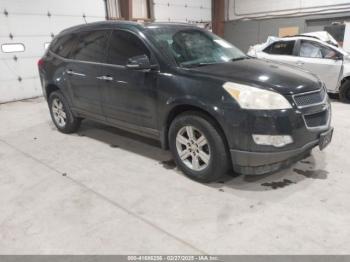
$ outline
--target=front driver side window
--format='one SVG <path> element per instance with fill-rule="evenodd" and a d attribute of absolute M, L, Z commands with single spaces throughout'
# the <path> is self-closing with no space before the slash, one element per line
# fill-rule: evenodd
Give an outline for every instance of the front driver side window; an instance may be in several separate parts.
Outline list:
<path fill-rule="evenodd" d="M 322 58 L 322 56 L 321 47 L 318 45 L 316 45 L 308 41 L 302 41 L 300 46 L 300 50 L 299 54 L 301 57 L 316 58 Z"/>
<path fill-rule="evenodd" d="M 304 39 L 301 43 L 300 47 L 299 56 L 309 58 L 317 58 L 334 59 L 339 56 L 338 52 L 328 47 L 324 46 L 320 44 L 309 41 L 304 41 Z"/>

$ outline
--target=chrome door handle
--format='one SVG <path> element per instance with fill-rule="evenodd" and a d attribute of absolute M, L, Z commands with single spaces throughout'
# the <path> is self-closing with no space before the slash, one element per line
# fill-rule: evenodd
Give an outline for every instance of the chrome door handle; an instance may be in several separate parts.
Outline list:
<path fill-rule="evenodd" d="M 85 77 L 86 75 L 82 73 L 79 73 L 69 69 L 69 70 L 66 71 L 68 75 L 73 75 L 78 76 Z"/>
<path fill-rule="evenodd" d="M 109 76 L 105 76 L 107 75 L 103 76 L 96 77 L 97 79 L 107 81 L 112 81 L 115 79 L 113 77 Z"/>

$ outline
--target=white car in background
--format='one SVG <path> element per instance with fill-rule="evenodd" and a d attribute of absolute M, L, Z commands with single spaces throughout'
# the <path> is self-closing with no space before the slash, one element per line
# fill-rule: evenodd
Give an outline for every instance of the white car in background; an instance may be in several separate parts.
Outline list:
<path fill-rule="evenodd" d="M 350 103 L 350 55 L 344 50 L 337 46 L 337 42 L 326 32 L 316 32 L 290 37 L 285 37 L 281 38 L 277 37 L 269 37 L 265 43 L 256 45 L 251 47 L 248 52 L 249 56 L 286 63 L 296 66 L 315 74 L 325 83 L 328 93 L 339 94 L 342 101 Z"/>

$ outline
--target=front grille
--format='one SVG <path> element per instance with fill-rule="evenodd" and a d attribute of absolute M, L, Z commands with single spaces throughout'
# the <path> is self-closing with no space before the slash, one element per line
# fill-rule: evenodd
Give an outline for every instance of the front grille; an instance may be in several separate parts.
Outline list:
<path fill-rule="evenodd" d="M 324 111 L 309 115 L 306 115 L 304 116 L 305 120 L 307 126 L 312 128 L 313 127 L 323 126 L 327 124 L 329 115 L 329 111 L 328 110 L 324 110 Z"/>
<path fill-rule="evenodd" d="M 294 96 L 294 100 L 297 106 L 299 107 L 303 107 L 312 105 L 320 103 L 324 101 L 326 95 L 327 95 L 325 90 L 323 87 L 322 89 L 316 92 L 300 94 Z"/>

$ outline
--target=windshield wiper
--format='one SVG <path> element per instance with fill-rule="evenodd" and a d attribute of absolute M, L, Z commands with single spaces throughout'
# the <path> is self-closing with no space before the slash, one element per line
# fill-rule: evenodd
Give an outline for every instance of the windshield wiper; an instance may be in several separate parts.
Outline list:
<path fill-rule="evenodd" d="M 248 56 L 244 56 L 240 57 L 231 59 L 231 61 L 236 61 L 243 60 L 248 58 Z"/>
<path fill-rule="evenodd" d="M 196 63 L 184 65 L 181 65 L 187 68 L 196 67 L 206 66 L 216 64 L 218 63 L 208 63 L 203 62 L 199 63 Z"/>

